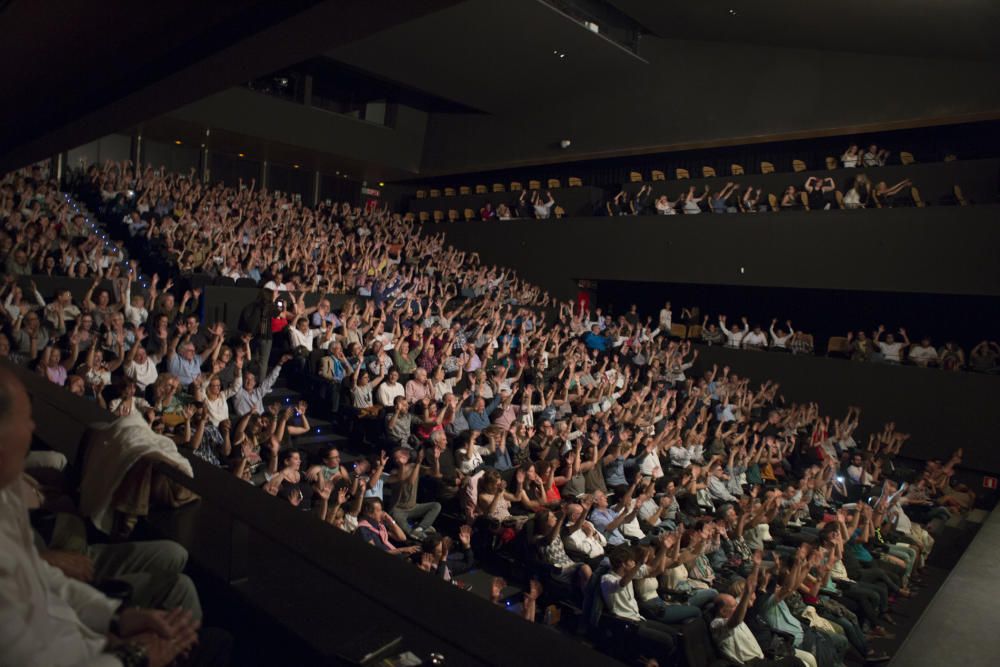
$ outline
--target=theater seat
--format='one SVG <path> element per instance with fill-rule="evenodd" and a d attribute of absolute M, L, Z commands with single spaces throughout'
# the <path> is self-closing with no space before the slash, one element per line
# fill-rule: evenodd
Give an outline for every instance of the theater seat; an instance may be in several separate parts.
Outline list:
<path fill-rule="evenodd" d="M 557 218 L 563 218 L 565 215 L 565 210 L 560 206 L 556 206 L 554 210 L 554 216 Z"/>
<path fill-rule="evenodd" d="M 806 164 L 804 161 L 795 159 L 792 164 L 794 172 L 800 172 L 808 170 Z"/>
<path fill-rule="evenodd" d="M 918 188 L 914 187 L 911 187 L 910 192 L 915 206 L 921 208 L 926 206 L 925 202 L 921 198 Z"/>
<path fill-rule="evenodd" d="M 688 179 L 690 178 L 690 174 L 688 170 L 681 168 L 677 168 L 675 171 L 676 178 L 679 180 Z"/>
<path fill-rule="evenodd" d="M 835 336 L 828 339 L 826 356 L 836 355 L 837 356 L 849 356 L 850 352 L 850 343 L 846 337 Z"/>
<path fill-rule="evenodd" d="M 702 326 L 697 324 L 688 326 L 687 335 L 688 339 L 700 339 L 702 331 Z"/>
<path fill-rule="evenodd" d="M 703 177 L 707 178 L 716 177 L 716 172 L 714 168 L 709 166 L 703 166 L 702 173 Z"/>
<path fill-rule="evenodd" d="M 459 189 L 459 194 L 464 195 L 462 196 L 471 194 L 471 190 L 469 186 L 460 186 Z"/>
<path fill-rule="evenodd" d="M 430 197 L 433 198 L 440 197 L 442 192 L 438 189 L 432 188 L 430 191 Z"/>
<path fill-rule="evenodd" d="M 443 211 L 439 210 L 433 210 L 433 218 L 435 223 L 439 223 L 444 220 L 444 216 Z"/>
<path fill-rule="evenodd" d="M 416 191 L 416 198 L 421 199 L 426 198 L 427 196 L 427 191 L 422 189 L 420 189 Z"/>
<path fill-rule="evenodd" d="M 511 182 L 510 186 L 510 190 L 511 192 L 523 190 L 523 186 L 521 182 L 518 182 L 514 181 L 516 182 Z"/>
<path fill-rule="evenodd" d="M 915 161 L 913 154 L 911 152 L 903 151 L 899 153 L 901 164 L 906 165 L 913 164 Z"/>
<path fill-rule="evenodd" d="M 773 212 L 778 212 L 779 210 L 778 201 L 777 197 L 772 192 L 767 195 L 768 202 Z"/>
<path fill-rule="evenodd" d="M 455 222 L 459 220 L 459 215 L 457 209 L 449 209 L 447 215 L 449 222 Z"/>
<path fill-rule="evenodd" d="M 761 173 L 765 174 L 775 173 L 775 168 L 772 162 L 763 161 L 760 163 Z"/>
<path fill-rule="evenodd" d="M 556 189 L 561 188 L 561 183 L 559 179 L 548 179 L 547 184 L 547 189 Z"/>
<path fill-rule="evenodd" d="M 456 190 L 451 187 L 444 187 L 444 196 L 448 197 L 452 196 L 456 196 Z M 462 192 L 462 194 L 469 194 L 466 192 Z M 462 189 L 466 190 L 468 189 L 463 187 Z"/>
<path fill-rule="evenodd" d="M 670 336 L 672 337 L 679 338 L 683 339 L 687 337 L 688 329 L 686 325 L 677 323 L 671 323 Z"/>
<path fill-rule="evenodd" d="M 582 187 L 583 184 L 581 179 L 578 177 L 569 177 L 568 182 L 568 187 Z"/>
<path fill-rule="evenodd" d="M 799 193 L 800 200 L 805 211 L 809 211 L 810 209 L 809 203 L 808 196 L 806 192 L 803 191 Z"/>
<path fill-rule="evenodd" d="M 463 212 L 464 219 L 467 221 L 472 221 L 477 216 L 474 210 L 470 208 L 465 208 Z"/>
<path fill-rule="evenodd" d="M 478 194 L 487 194 L 487 188 L 485 184 L 479 184 L 475 186 L 475 193 Z"/>
<path fill-rule="evenodd" d="M 653 170 L 651 173 L 651 177 L 652 181 L 665 181 L 665 172 L 658 170 Z"/>
<path fill-rule="evenodd" d="M 529 180 L 528 185 L 528 190 L 541 190 L 541 182 L 538 180 Z"/>
<path fill-rule="evenodd" d="M 637 171 L 630 171 L 629 178 L 630 182 L 642 182 L 643 178 L 641 173 Z"/>
<path fill-rule="evenodd" d="M 834 170 L 838 168 L 838 162 L 836 158 L 832 156 L 827 156 L 825 159 L 825 163 L 828 170 Z"/>
<path fill-rule="evenodd" d="M 428 222 L 430 219 L 430 214 L 426 211 L 420 211 L 418 215 L 418 218 L 420 222 Z"/>
<path fill-rule="evenodd" d="M 505 190 L 504 184 L 500 183 L 494 183 L 492 186 L 492 191 L 495 193 L 500 192 L 504 192 Z"/>
<path fill-rule="evenodd" d="M 731 170 L 731 175 L 744 175 L 745 173 L 744 167 L 741 165 L 736 163 L 732 163 L 730 168 Z"/>

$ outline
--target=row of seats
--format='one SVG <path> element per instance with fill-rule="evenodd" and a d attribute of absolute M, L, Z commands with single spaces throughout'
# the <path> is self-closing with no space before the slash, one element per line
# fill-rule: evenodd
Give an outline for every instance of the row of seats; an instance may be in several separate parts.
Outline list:
<path fill-rule="evenodd" d="M 776 173 L 776 167 L 772 162 L 763 161 L 759 163 L 760 174 Z M 803 160 L 797 159 L 792 161 L 792 172 L 798 172 L 808 171 L 809 167 Z M 836 157 L 826 156 L 825 161 L 826 168 L 831 170 L 840 169 L 840 162 Z M 691 179 L 691 172 L 685 168 L 676 168 L 674 173 L 677 180 Z M 746 171 L 744 167 L 737 163 L 731 163 L 730 168 L 730 174 L 734 176 L 745 175 Z M 900 162 L 904 165 L 913 164 L 915 160 L 911 152 L 900 152 Z M 659 170 L 651 170 L 650 181 L 661 181 L 666 180 L 666 172 Z M 710 166 L 703 166 L 701 172 L 703 178 L 717 177 L 717 170 Z M 640 182 L 645 181 L 643 174 L 638 171 L 631 171 L 629 175 L 630 182 Z M 944 161 L 949 162 L 958 159 L 953 155 L 947 155 Z"/>
<path fill-rule="evenodd" d="M 504 183 L 493 183 L 491 191 L 485 184 L 476 185 L 473 189 L 468 186 L 460 186 L 457 190 L 452 187 L 446 187 L 442 189 L 433 188 L 428 190 L 420 189 L 416 191 L 416 197 L 421 199 L 430 197 L 434 198 L 443 196 L 448 197 L 461 195 L 497 193 L 508 191 Z M 546 189 L 557 189 L 562 187 L 561 179 L 551 178 L 546 181 Z M 541 190 L 542 186 L 540 180 L 529 180 L 527 190 Z M 569 177 L 568 182 L 568 187 L 579 187 L 583 185 L 582 180 L 576 177 Z M 517 181 L 509 183 L 509 191 L 513 192 L 524 190 L 523 184 Z"/>
<path fill-rule="evenodd" d="M 432 220 L 437 224 L 446 220 L 449 222 L 456 222 L 460 220 L 471 221 L 479 219 L 479 212 L 469 208 L 465 208 L 460 215 L 458 209 L 450 209 L 446 211 L 441 210 L 427 211 L 420 211 L 417 215 L 420 222 L 428 222 Z M 562 218 L 567 214 L 562 206 L 555 206 L 553 210 L 553 216 L 556 218 Z M 413 220 L 413 213 L 407 213 L 404 219 Z"/>

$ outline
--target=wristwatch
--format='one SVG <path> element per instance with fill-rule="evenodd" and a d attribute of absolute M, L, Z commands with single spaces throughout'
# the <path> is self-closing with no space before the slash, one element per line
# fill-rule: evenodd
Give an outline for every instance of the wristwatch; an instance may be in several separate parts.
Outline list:
<path fill-rule="evenodd" d="M 144 647 L 138 644 L 130 642 L 122 642 L 109 649 L 107 653 L 113 655 L 119 659 L 124 667 L 148 667 L 149 663 L 148 656 Z"/>

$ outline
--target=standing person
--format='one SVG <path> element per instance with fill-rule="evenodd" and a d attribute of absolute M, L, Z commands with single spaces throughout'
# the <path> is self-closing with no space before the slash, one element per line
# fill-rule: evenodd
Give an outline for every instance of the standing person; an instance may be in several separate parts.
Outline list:
<path fill-rule="evenodd" d="M 239 321 L 239 327 L 242 333 L 251 335 L 258 340 L 258 354 L 259 369 L 257 377 L 266 378 L 271 349 L 273 344 L 273 333 L 271 323 L 272 318 L 277 317 L 278 311 L 274 303 L 275 294 L 272 290 L 264 288 L 260 290 L 256 299 L 245 307 L 241 313 Z"/>

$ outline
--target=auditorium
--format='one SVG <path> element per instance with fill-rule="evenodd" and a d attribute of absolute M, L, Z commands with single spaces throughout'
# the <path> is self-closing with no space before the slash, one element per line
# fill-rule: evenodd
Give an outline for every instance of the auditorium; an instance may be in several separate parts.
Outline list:
<path fill-rule="evenodd" d="M 0 0 L 0 57 L 6 63 L 0 132 L 0 667 L 548 666 L 723 667 L 991 667 L 1000 653 L 993 608 L 1000 593 L 1000 325 L 1000 5 L 990 0 L 806 3 L 783 0 L 242 0 L 158 3 Z"/>

